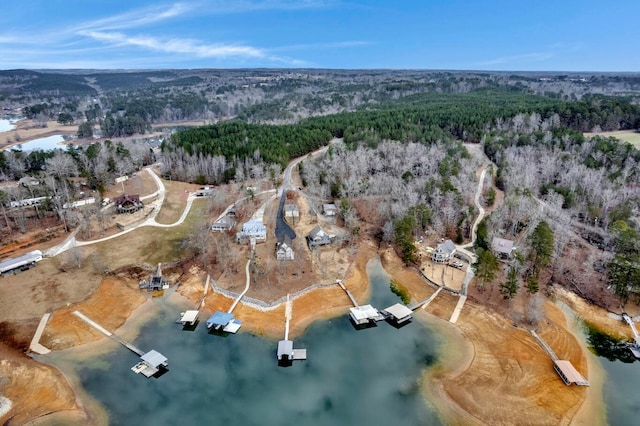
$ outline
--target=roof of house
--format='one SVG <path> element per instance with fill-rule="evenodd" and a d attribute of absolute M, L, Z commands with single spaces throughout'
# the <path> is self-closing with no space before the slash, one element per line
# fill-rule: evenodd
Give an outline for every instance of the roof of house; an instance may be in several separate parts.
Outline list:
<path fill-rule="evenodd" d="M 127 202 L 139 203 L 140 201 L 140 196 L 138 195 L 134 195 L 124 194 L 120 196 L 113 199 L 113 202 L 117 205 L 121 205 Z"/>
<path fill-rule="evenodd" d="M 231 228 L 235 223 L 235 220 L 225 215 L 214 222 L 214 225 L 222 226 Z"/>
<path fill-rule="evenodd" d="M 246 233 L 257 233 L 266 232 L 266 228 L 263 222 L 261 221 L 255 220 L 251 220 L 243 224 L 242 232 Z"/>
<path fill-rule="evenodd" d="M 455 252 L 456 248 L 454 244 L 451 240 L 447 240 L 443 242 L 442 242 L 437 245 L 436 251 L 444 252 L 447 253 L 451 254 Z"/>
<path fill-rule="evenodd" d="M 141 356 L 142 360 L 153 367 L 157 367 L 167 361 L 167 358 L 160 353 L 154 350 L 152 350 Z"/>
<path fill-rule="evenodd" d="M 328 234 L 318 225 L 312 229 L 309 234 L 308 237 L 312 239 L 318 238 L 322 238 L 327 237 L 328 239 Z"/>
<path fill-rule="evenodd" d="M 284 246 L 284 248 L 292 248 L 292 239 L 287 235 L 285 235 L 285 236 L 279 239 L 276 244 L 276 250 L 277 250 Z"/>
<path fill-rule="evenodd" d="M 495 236 L 492 240 L 491 246 L 492 250 L 496 252 L 510 254 L 514 248 L 514 241 L 509 240 L 496 237 Z"/>
<path fill-rule="evenodd" d="M 285 204 L 284 207 L 284 211 L 286 212 L 290 211 L 292 212 L 299 211 L 299 208 L 297 204 Z"/>
<path fill-rule="evenodd" d="M 337 210 L 337 208 L 335 204 L 329 203 L 331 204 L 323 204 L 323 209 L 324 211 L 333 210 Z"/>
<path fill-rule="evenodd" d="M 217 311 L 206 321 L 208 325 L 226 326 L 230 322 L 234 319 L 234 315 L 230 313 L 223 312 Z"/>

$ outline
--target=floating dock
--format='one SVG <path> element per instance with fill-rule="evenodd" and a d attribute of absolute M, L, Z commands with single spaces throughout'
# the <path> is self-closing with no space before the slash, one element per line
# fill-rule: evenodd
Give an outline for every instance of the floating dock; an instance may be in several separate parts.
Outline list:
<path fill-rule="evenodd" d="M 307 354 L 306 349 L 293 349 L 293 341 L 289 340 L 289 325 L 292 314 L 292 307 L 288 294 L 285 311 L 285 333 L 284 340 L 279 341 L 278 345 L 277 354 L 278 366 L 290 366 L 293 361 L 302 360 L 307 360 Z"/>
<path fill-rule="evenodd" d="M 211 330 L 220 332 L 221 331 L 229 333 L 236 333 L 241 326 L 241 321 L 235 319 L 234 315 L 232 313 L 217 311 L 206 321 L 207 328 Z"/>
<path fill-rule="evenodd" d="M 357 325 L 362 325 L 369 324 L 384 320 L 386 318 L 378 310 L 370 305 L 363 305 L 350 308 L 349 314 L 352 321 Z"/>
<path fill-rule="evenodd" d="M 167 358 L 158 352 L 154 350 L 145 353 L 137 347 L 107 330 L 85 315 L 78 311 L 74 311 L 73 314 L 100 332 L 124 346 L 128 349 L 140 356 L 141 360 L 136 365 L 130 369 L 137 374 L 141 373 L 148 378 L 166 372 L 168 367 Z"/>
<path fill-rule="evenodd" d="M 187 326 L 194 326 L 196 323 L 198 319 L 199 315 L 199 311 L 197 310 L 188 310 L 186 311 L 181 313 L 179 318 L 176 322 L 181 324 L 186 327 Z"/>
<path fill-rule="evenodd" d="M 567 385 L 575 384 L 581 386 L 590 386 L 589 381 L 577 371 L 570 361 L 566 360 L 560 360 L 554 352 L 540 336 L 533 330 L 529 330 L 531 334 L 548 354 L 552 360 L 554 365 L 554 369 L 559 376 L 563 381 Z"/>
<path fill-rule="evenodd" d="M 412 320 L 412 315 L 413 311 L 408 307 L 399 303 L 397 303 L 384 309 L 381 312 L 390 322 L 397 326 L 400 326 L 406 324 Z"/>

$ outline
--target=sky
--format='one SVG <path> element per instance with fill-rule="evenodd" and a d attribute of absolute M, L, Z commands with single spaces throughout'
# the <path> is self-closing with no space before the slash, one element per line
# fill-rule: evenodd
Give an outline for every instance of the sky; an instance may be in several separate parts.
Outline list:
<path fill-rule="evenodd" d="M 427 69 L 525 71 L 586 71 L 639 72 L 640 0 L 542 0 L 525 2 L 521 0 L 193 0 L 173 2 L 138 0 L 4 0 L 0 5 L 0 69 L 76 69 L 242 68 Z"/>

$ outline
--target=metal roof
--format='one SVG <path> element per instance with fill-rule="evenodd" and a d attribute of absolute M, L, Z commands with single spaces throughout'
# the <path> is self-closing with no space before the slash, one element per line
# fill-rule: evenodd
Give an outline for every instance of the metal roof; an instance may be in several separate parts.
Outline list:
<path fill-rule="evenodd" d="M 148 352 L 141 356 L 141 359 L 146 363 L 154 367 L 157 367 L 162 364 L 166 362 L 167 362 L 167 358 L 165 357 L 160 353 L 154 350 L 152 350 Z"/>
<path fill-rule="evenodd" d="M 42 252 L 39 250 L 34 250 L 23 255 L 15 258 L 10 258 L 3 260 L 0 264 L 0 273 L 2 273 L 12 269 L 32 262 L 36 262 L 42 260 Z"/>
<path fill-rule="evenodd" d="M 370 305 L 362 305 L 356 307 L 350 308 L 351 313 L 356 320 L 361 320 L 369 318 L 374 318 L 380 314 L 375 308 Z"/>
<path fill-rule="evenodd" d="M 509 240 L 496 237 L 494 237 L 492 241 L 491 248 L 495 251 L 501 253 L 510 254 L 514 247 L 514 241 Z"/>
<path fill-rule="evenodd" d="M 234 315 L 230 313 L 222 312 L 218 311 L 211 316 L 206 322 L 209 327 L 213 325 L 220 326 L 225 326 L 234 319 Z"/>
<path fill-rule="evenodd" d="M 393 316 L 397 319 L 401 319 L 406 317 L 412 315 L 412 310 L 407 307 L 406 306 L 399 303 L 398 303 L 384 309 L 384 311 Z"/>
<path fill-rule="evenodd" d="M 454 253 L 456 250 L 456 248 L 454 244 L 451 240 L 447 240 L 443 242 L 438 244 L 436 250 L 438 252 L 442 252 L 450 254 Z"/>
<path fill-rule="evenodd" d="M 188 310 L 186 311 L 185 311 L 181 318 L 182 323 L 183 322 L 195 322 L 199 314 L 199 310 Z"/>
<path fill-rule="evenodd" d="M 565 377 L 570 383 L 582 384 L 583 383 L 588 382 L 575 368 L 570 361 L 564 360 L 554 360 L 555 365 L 560 369 L 562 373 Z"/>
<path fill-rule="evenodd" d="M 293 341 L 289 340 L 281 340 L 278 344 L 277 357 L 281 359 L 282 355 L 286 355 L 290 357 L 293 355 Z"/>

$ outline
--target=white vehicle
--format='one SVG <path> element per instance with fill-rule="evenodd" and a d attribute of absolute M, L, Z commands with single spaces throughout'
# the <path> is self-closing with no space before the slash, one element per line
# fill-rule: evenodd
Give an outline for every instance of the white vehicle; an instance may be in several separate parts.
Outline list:
<path fill-rule="evenodd" d="M 461 262 L 456 261 L 456 262 L 451 263 L 451 267 L 452 265 L 453 267 L 461 269 L 461 268 L 465 265 Z"/>

